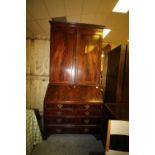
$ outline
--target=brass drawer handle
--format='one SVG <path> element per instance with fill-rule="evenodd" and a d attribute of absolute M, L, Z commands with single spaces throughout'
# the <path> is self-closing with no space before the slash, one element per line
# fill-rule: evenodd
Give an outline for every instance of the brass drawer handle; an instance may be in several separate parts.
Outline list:
<path fill-rule="evenodd" d="M 62 131 L 62 129 L 56 129 L 56 133 L 61 133 Z"/>
<path fill-rule="evenodd" d="M 89 132 L 89 130 L 90 129 L 86 128 L 84 130 L 85 133 Z"/>
<path fill-rule="evenodd" d="M 87 124 L 91 121 L 87 119 L 86 119 L 83 121 Z"/>
<path fill-rule="evenodd" d="M 61 110 L 60 112 L 59 110 L 57 113 L 58 116 L 61 116 L 62 114 Z"/>
<path fill-rule="evenodd" d="M 62 121 L 62 119 L 57 119 L 57 123 L 61 123 Z"/>
<path fill-rule="evenodd" d="M 90 105 L 85 105 L 85 108 L 88 109 L 90 108 Z"/>
<path fill-rule="evenodd" d="M 57 106 L 60 110 L 63 106 L 62 104 L 58 104 Z"/>
<path fill-rule="evenodd" d="M 90 112 L 88 111 L 86 112 L 85 113 L 86 116 L 90 115 Z"/>

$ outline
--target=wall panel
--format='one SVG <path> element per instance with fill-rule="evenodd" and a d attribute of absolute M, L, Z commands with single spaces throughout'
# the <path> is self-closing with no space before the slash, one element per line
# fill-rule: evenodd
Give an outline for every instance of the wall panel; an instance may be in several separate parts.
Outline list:
<path fill-rule="evenodd" d="M 30 75 L 47 75 L 45 76 L 49 75 L 49 57 L 50 45 L 48 40 L 32 40 L 30 57 Z"/>
<path fill-rule="evenodd" d="M 40 79 L 42 78 L 34 79 L 31 78 L 30 85 L 30 98 L 31 108 L 36 109 L 37 109 L 41 112 L 43 112 L 43 102 L 45 94 L 46 89 L 47 87 L 48 81 L 47 79 L 45 80 Z"/>
<path fill-rule="evenodd" d="M 38 109 L 42 114 L 43 110 L 43 102 L 45 94 L 45 93 L 49 79 L 49 63 L 50 45 L 49 40 L 37 40 L 27 39 L 26 42 L 26 107 L 29 108 Z"/>

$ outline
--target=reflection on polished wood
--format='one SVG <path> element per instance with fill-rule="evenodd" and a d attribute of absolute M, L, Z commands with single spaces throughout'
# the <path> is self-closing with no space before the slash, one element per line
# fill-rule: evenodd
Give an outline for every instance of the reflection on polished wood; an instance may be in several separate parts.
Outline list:
<path fill-rule="evenodd" d="M 90 32 L 92 31 L 80 31 L 78 35 L 78 45 L 80 46 L 77 46 L 77 59 L 76 64 L 77 68 L 76 73 L 76 83 L 79 84 L 80 84 L 99 85 L 100 65 L 100 53 L 101 55 L 100 44 L 101 42 L 100 35 L 95 35 L 97 34 Z"/>
<path fill-rule="evenodd" d="M 74 88 L 74 86 L 72 85 L 49 85 L 47 91 L 45 98 L 45 102 L 48 103 L 55 103 L 59 102 L 58 108 L 59 106 L 63 107 L 63 105 L 59 104 L 62 102 L 66 102 L 84 103 L 86 104 L 83 108 L 87 109 L 91 106 L 89 104 L 91 103 L 103 103 L 102 99 L 102 95 L 101 91 L 94 86 L 79 86 L 79 85 Z M 90 103 L 88 104 L 86 103 Z"/>
<path fill-rule="evenodd" d="M 52 32 L 52 41 L 50 61 L 51 70 L 50 73 L 50 82 L 55 83 L 73 83 L 74 77 L 74 69 L 73 67 L 74 55 L 73 51 L 75 50 L 75 39 L 76 35 L 75 30 L 71 29 L 62 29 L 62 30 L 55 28 Z"/>

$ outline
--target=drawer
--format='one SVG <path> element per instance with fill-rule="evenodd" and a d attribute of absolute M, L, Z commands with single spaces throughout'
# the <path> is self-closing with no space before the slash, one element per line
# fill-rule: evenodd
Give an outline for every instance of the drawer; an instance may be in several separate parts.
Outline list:
<path fill-rule="evenodd" d="M 101 104 L 83 104 L 71 103 L 67 104 L 61 103 L 55 104 L 51 103 L 47 103 L 46 106 L 46 108 L 63 109 L 82 109 L 89 110 L 87 109 L 91 110 L 95 110 L 94 109 L 98 110 L 102 110 L 103 105 Z"/>
<path fill-rule="evenodd" d="M 100 128 L 99 127 L 95 127 L 83 126 L 84 127 L 80 126 L 82 127 L 76 126 L 73 127 L 69 126 L 48 126 L 46 130 L 48 133 L 55 133 L 59 134 L 64 133 L 79 133 L 88 134 L 86 133 L 93 134 L 98 133 L 100 132 Z"/>
<path fill-rule="evenodd" d="M 87 117 L 92 116 L 101 116 L 102 115 L 102 111 L 98 110 L 100 111 L 94 110 L 76 110 L 75 113 L 77 116 L 83 116 Z"/>
<path fill-rule="evenodd" d="M 84 119 L 80 119 L 80 123 L 83 124 L 100 124 L 101 120 L 101 118 L 82 118 Z"/>
<path fill-rule="evenodd" d="M 76 109 L 82 109 L 85 110 L 83 109 L 88 110 L 102 110 L 102 104 L 75 104 L 72 106 Z"/>
<path fill-rule="evenodd" d="M 100 124 L 101 120 L 101 118 L 99 117 L 93 118 L 95 117 L 81 117 L 83 118 L 79 117 L 67 117 L 69 118 L 65 117 L 45 117 L 45 123 L 48 124 L 76 124 L 74 125 L 79 124 Z"/>
<path fill-rule="evenodd" d="M 45 115 L 54 116 L 60 116 L 73 115 L 73 110 L 72 109 L 68 110 L 59 109 L 61 110 L 57 109 L 47 108 L 49 109 L 45 109 Z"/>
<path fill-rule="evenodd" d="M 98 133 L 100 132 L 100 128 L 95 128 L 83 127 L 85 128 L 81 128 L 80 127 L 79 132 L 84 134 L 87 133 L 93 134 Z"/>
<path fill-rule="evenodd" d="M 64 104 L 60 103 L 56 104 L 51 103 L 47 103 L 46 106 L 46 108 L 50 108 L 61 109 L 68 109 L 72 108 L 72 104 Z"/>
<path fill-rule="evenodd" d="M 45 117 L 45 120 L 44 120 L 46 124 L 69 124 L 73 123 L 73 118 L 69 117 L 71 118 L 59 117 Z"/>
<path fill-rule="evenodd" d="M 73 123 L 77 124 L 86 125 L 93 124 L 91 125 L 95 124 L 94 125 L 100 124 L 101 120 L 101 118 L 99 117 L 95 118 L 91 117 L 83 117 L 81 118 L 73 118 Z"/>
<path fill-rule="evenodd" d="M 100 110 L 89 110 L 71 109 L 65 110 L 67 109 L 60 109 L 60 110 L 52 108 L 47 108 L 49 109 L 45 109 L 45 115 L 48 116 L 87 116 L 85 117 L 94 116 L 100 116 L 102 115 L 102 111 Z"/>

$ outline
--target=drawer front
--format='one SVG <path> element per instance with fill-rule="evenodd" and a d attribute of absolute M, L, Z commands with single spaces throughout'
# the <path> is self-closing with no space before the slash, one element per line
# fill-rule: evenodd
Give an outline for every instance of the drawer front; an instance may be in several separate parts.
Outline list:
<path fill-rule="evenodd" d="M 82 124 L 100 124 L 101 120 L 101 118 L 83 118 L 85 119 L 81 119 L 80 122 Z"/>
<path fill-rule="evenodd" d="M 65 117 L 45 117 L 45 120 L 46 124 L 86 124 L 84 125 L 91 124 L 100 124 L 101 120 L 101 118 L 99 117 L 93 118 L 95 117 L 81 117 L 83 118 L 79 117 L 67 117 L 69 118 Z"/>
<path fill-rule="evenodd" d="M 71 109 L 67 110 L 63 110 L 62 108 L 62 110 L 56 109 L 52 108 L 54 109 L 51 108 L 47 108 L 49 109 L 45 109 L 45 115 L 50 116 L 62 116 L 71 115 L 72 117 L 73 113 L 73 110 Z"/>
<path fill-rule="evenodd" d="M 101 120 L 101 118 L 99 117 L 95 118 L 91 117 L 82 117 L 84 118 L 79 118 L 73 119 L 73 123 L 76 122 L 74 123 L 86 125 L 93 124 L 97 124 L 95 125 L 100 124 Z"/>
<path fill-rule="evenodd" d="M 101 116 L 102 115 L 102 111 L 92 110 L 76 110 L 75 112 L 77 116 L 83 116 L 87 117 L 92 116 Z"/>
<path fill-rule="evenodd" d="M 60 109 L 48 108 L 49 109 L 45 109 L 45 115 L 48 116 L 87 116 L 85 117 L 94 116 L 100 116 L 102 115 L 102 111 L 100 110 L 95 110 L 97 109 L 93 110 L 77 109 L 66 109 L 68 110 L 64 109 Z"/>
<path fill-rule="evenodd" d="M 59 117 L 45 117 L 45 120 L 44 120 L 46 124 L 69 124 L 73 123 L 73 118 L 69 118 Z"/>
<path fill-rule="evenodd" d="M 73 108 L 73 105 L 71 104 L 64 104 L 60 103 L 56 104 L 48 103 L 46 104 L 46 108 L 50 108 L 61 109 L 68 109 Z"/>
<path fill-rule="evenodd" d="M 103 106 L 102 104 L 78 104 L 74 103 L 68 104 L 60 103 L 56 104 L 48 103 L 46 104 L 46 108 L 62 109 L 71 109 L 69 108 L 74 109 L 79 109 L 92 110 L 96 109 L 97 110 L 102 110 Z"/>
<path fill-rule="evenodd" d="M 63 126 L 64 127 L 60 126 L 48 126 L 48 128 L 46 130 L 47 132 L 52 134 L 53 133 L 61 134 L 62 133 L 81 133 L 86 134 L 88 133 L 93 134 L 98 133 L 100 132 L 100 128 L 96 127 L 87 127 L 89 126 L 81 127 L 76 126 L 74 127 L 69 127 L 65 126 L 67 127 Z"/>
<path fill-rule="evenodd" d="M 77 109 L 90 110 L 94 110 L 94 109 L 98 110 L 102 110 L 102 105 L 100 104 L 75 104 L 74 103 L 73 108 Z"/>

